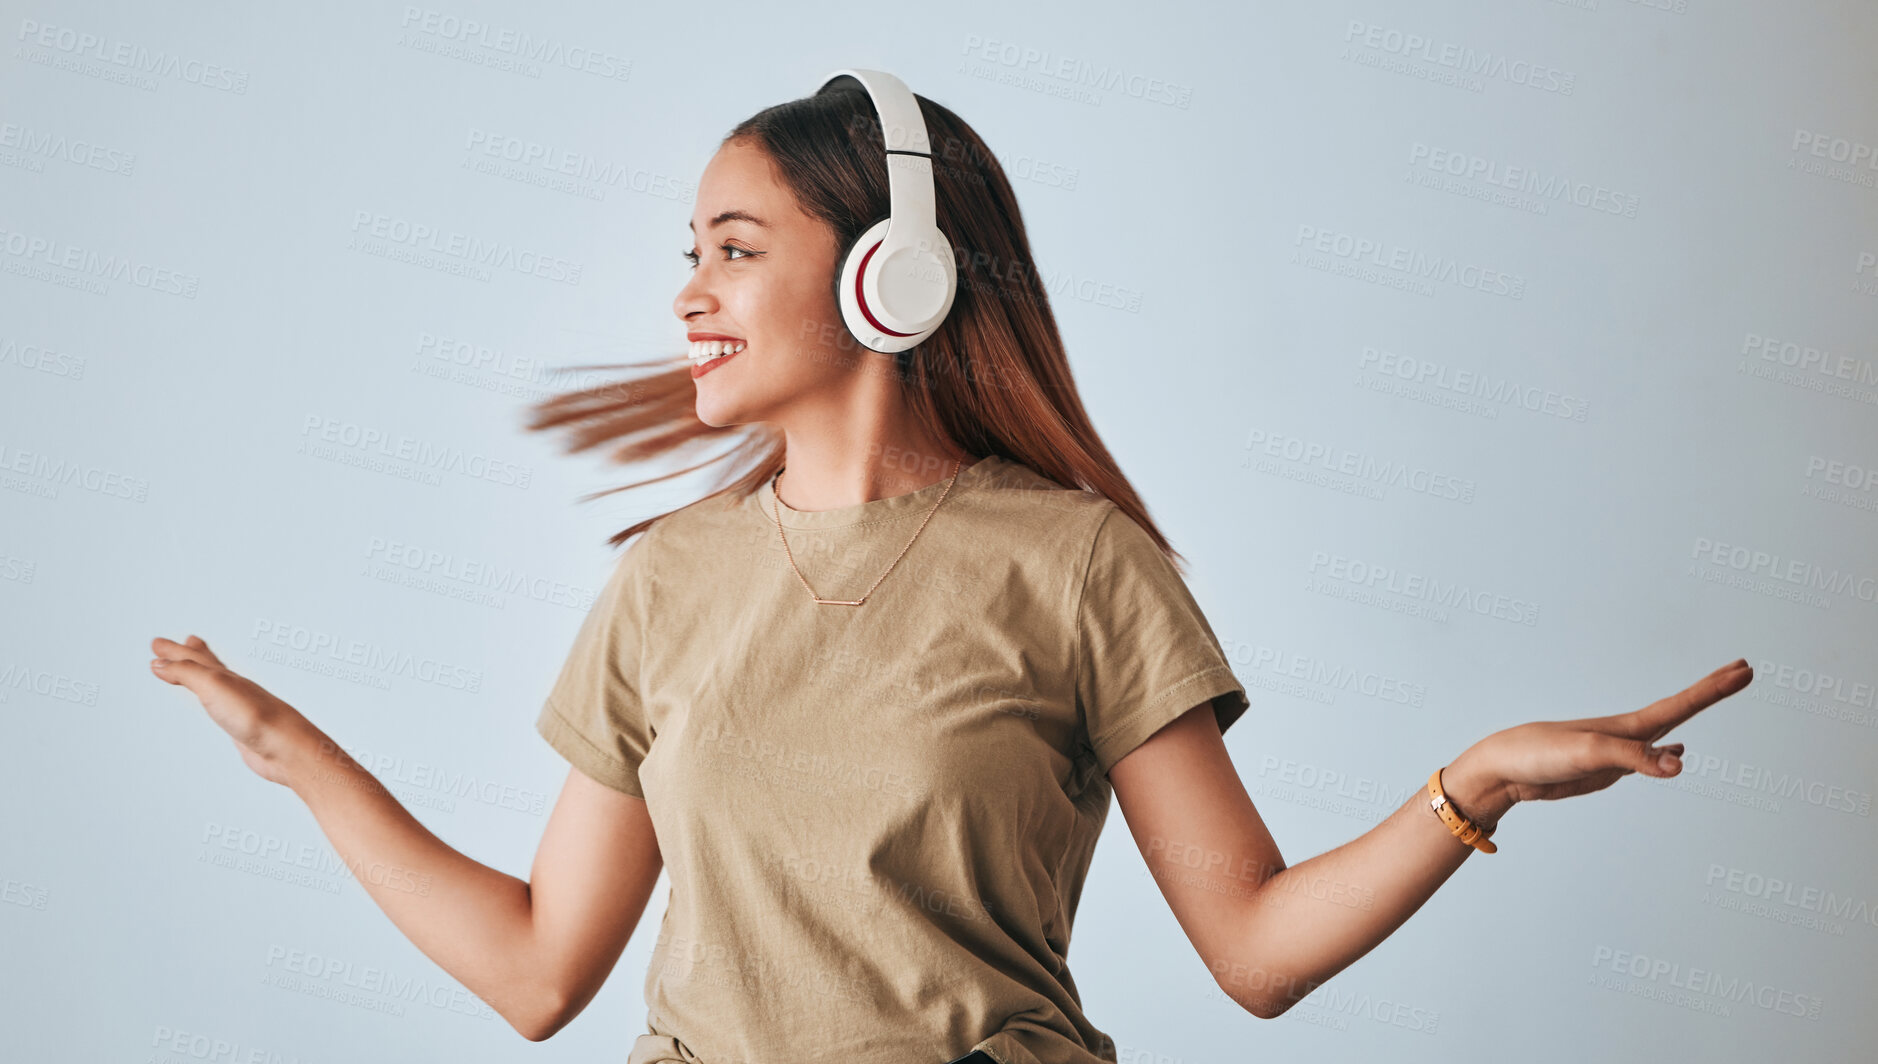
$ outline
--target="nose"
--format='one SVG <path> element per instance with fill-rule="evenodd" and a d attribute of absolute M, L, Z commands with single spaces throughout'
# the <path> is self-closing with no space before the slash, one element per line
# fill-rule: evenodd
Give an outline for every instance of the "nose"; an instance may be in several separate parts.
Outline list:
<path fill-rule="evenodd" d="M 711 313 L 717 309 L 717 301 L 710 292 L 707 280 L 707 271 L 702 267 L 692 272 L 685 285 L 681 288 L 674 301 L 674 313 L 683 321 L 688 322 L 698 315 Z"/>

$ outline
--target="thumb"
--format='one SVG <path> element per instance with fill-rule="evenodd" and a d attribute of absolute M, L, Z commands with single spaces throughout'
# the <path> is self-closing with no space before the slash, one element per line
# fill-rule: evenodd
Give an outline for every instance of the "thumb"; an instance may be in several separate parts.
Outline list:
<path fill-rule="evenodd" d="M 152 670 L 158 677 L 171 684 L 184 687 L 199 695 L 212 670 L 197 662 L 186 659 L 174 659 L 154 658 L 151 663 Z"/>
<path fill-rule="evenodd" d="M 1680 773 L 1683 744 L 1679 742 L 1662 746 L 1653 746 L 1646 740 L 1624 738 L 1606 733 L 1596 733 L 1589 749 L 1591 759 L 1604 764 L 1592 766 L 1596 770 L 1619 769 L 1622 774 L 1639 773 L 1654 777 L 1671 777 Z"/>
<path fill-rule="evenodd" d="M 1648 775 L 1667 778 L 1679 775 L 1682 766 L 1681 757 L 1685 745 L 1679 742 L 1658 747 L 1639 740 L 1634 757 L 1634 770 Z"/>

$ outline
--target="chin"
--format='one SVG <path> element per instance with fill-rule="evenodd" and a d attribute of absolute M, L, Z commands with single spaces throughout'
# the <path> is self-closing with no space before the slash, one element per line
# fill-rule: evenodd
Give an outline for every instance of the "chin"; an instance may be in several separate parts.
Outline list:
<path fill-rule="evenodd" d="M 758 416 L 748 408 L 748 404 L 736 396 L 710 394 L 706 388 L 699 388 L 695 400 L 695 412 L 700 421 L 714 428 L 723 428 L 746 424 L 759 420 Z"/>
<path fill-rule="evenodd" d="M 708 401 L 700 396 L 695 404 L 697 417 L 705 424 L 714 428 L 722 428 L 729 427 L 742 423 L 742 421 L 724 410 L 722 404 Z"/>

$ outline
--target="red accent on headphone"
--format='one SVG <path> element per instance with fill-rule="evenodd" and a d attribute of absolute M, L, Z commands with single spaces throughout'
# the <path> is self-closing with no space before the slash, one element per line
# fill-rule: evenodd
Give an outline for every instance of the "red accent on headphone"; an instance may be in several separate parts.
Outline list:
<path fill-rule="evenodd" d="M 868 262 L 884 241 L 878 241 L 866 251 L 857 268 L 855 283 L 855 297 L 864 316 L 875 328 L 889 335 L 901 337 L 915 335 L 913 332 L 900 332 L 888 328 L 876 319 L 869 309 L 862 290 L 862 283 Z"/>

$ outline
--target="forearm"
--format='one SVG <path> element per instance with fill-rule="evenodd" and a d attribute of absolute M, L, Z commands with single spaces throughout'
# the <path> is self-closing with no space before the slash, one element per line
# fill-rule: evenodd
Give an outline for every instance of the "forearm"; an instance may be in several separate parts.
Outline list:
<path fill-rule="evenodd" d="M 1476 849 L 1460 841 L 1430 808 L 1425 781 L 1386 820 L 1346 844 L 1270 875 L 1246 898 L 1234 939 L 1241 955 L 1219 974 L 1222 988 L 1255 1014 L 1268 1017 L 1281 1013 L 1378 945 L 1417 911 Z M 1459 812 L 1484 827 L 1494 826 L 1510 805 L 1501 792 L 1473 776 L 1459 760 L 1443 771 L 1443 788 Z"/>
<path fill-rule="evenodd" d="M 374 901 L 413 944 L 528 1038 L 540 1037 L 560 1008 L 554 983 L 540 968 L 529 883 L 480 863 L 447 845 L 410 814 L 387 789 L 324 733 L 310 725 L 281 744 L 291 789 L 304 801 L 346 867 Z"/>

